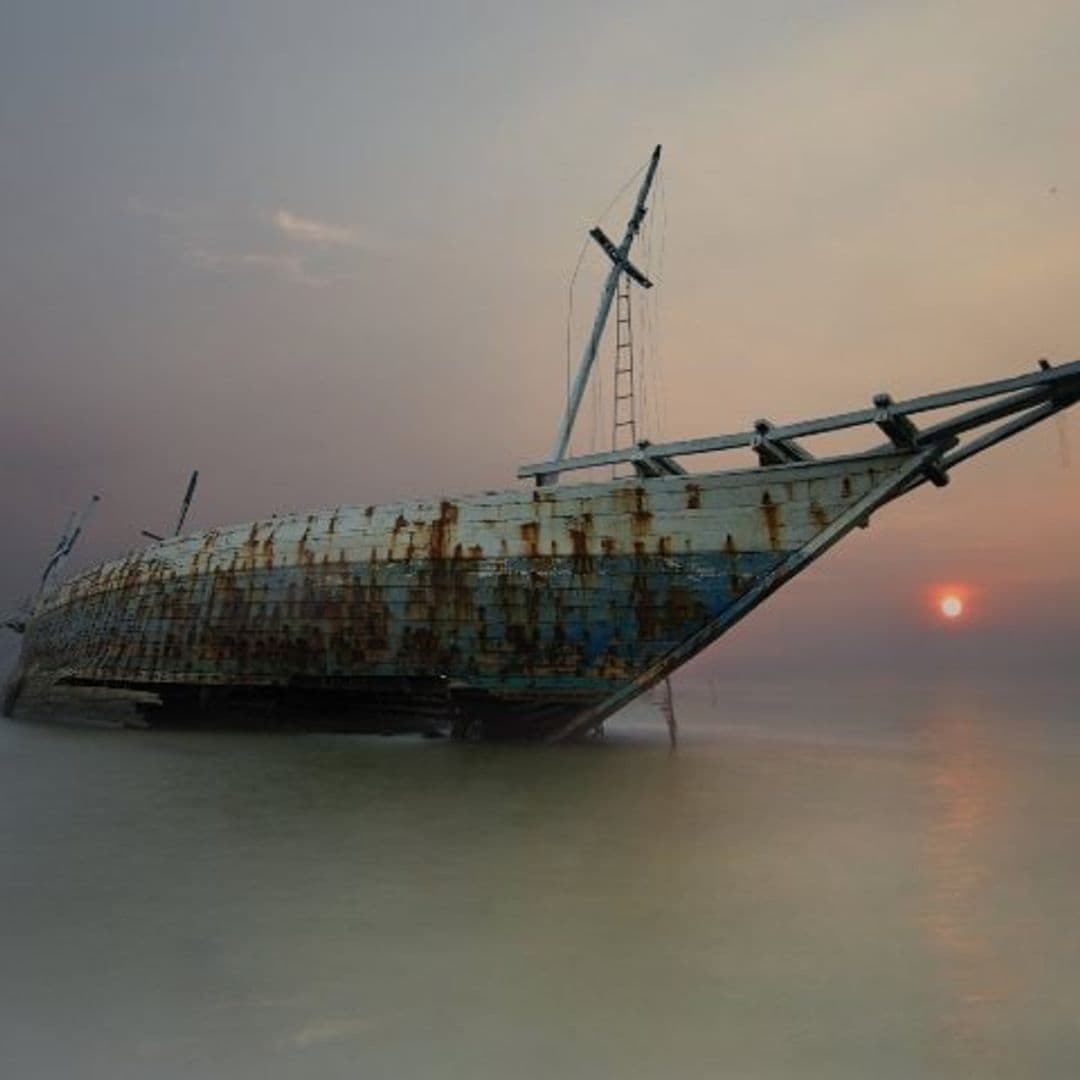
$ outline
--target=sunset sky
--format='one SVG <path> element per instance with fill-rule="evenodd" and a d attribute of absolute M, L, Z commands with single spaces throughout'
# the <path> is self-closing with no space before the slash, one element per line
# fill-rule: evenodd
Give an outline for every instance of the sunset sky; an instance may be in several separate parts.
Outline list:
<path fill-rule="evenodd" d="M 9 4 L 0 23 L 0 465 L 6 509 L 0 552 L 0 614 L 29 593 L 69 511 L 97 491 L 104 497 L 76 565 L 123 553 L 172 520 L 192 467 L 203 474 L 190 525 L 200 528 L 297 508 L 512 487 L 516 466 L 548 455 L 565 394 L 568 284 L 585 232 L 658 141 L 664 143 L 663 184 L 643 256 L 659 280 L 647 330 L 653 438 L 689 437 L 864 406 L 882 389 L 898 397 L 1026 372 L 1040 359 L 1080 358 L 1080 5 L 1072 2 L 862 3 L 504 3 L 60 2 Z M 696 671 L 949 665 L 1074 672 L 1080 621 L 1080 414 L 1047 423 L 958 470 L 948 490 L 925 489 L 888 509 L 709 652 Z M 604 264 L 588 251 L 574 296 L 575 359 Z M 948 583 L 968 589 L 964 617 L 942 621 L 928 597 Z M 610 234 L 621 228 L 622 202 L 603 220 Z M 18 639 L 3 635 L 0 665 L 10 660 Z"/>

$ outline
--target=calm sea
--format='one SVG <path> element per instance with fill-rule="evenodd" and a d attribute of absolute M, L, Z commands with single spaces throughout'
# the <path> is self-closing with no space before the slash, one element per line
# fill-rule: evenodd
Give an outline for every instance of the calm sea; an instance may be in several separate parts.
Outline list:
<path fill-rule="evenodd" d="M 0 727 L 0 1075 L 12 1078 L 570 1078 L 1072 1078 L 1080 1073 L 1080 713 L 1071 687 L 933 685 L 678 685 L 679 747 L 673 752 L 656 706 L 644 702 L 609 724 L 604 742 L 551 748 L 452 744 L 415 738 L 148 732 L 5 721 Z"/>

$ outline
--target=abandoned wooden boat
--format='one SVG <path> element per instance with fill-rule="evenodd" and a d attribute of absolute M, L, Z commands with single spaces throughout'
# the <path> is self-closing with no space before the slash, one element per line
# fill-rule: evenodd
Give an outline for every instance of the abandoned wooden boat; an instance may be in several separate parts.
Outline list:
<path fill-rule="evenodd" d="M 25 687 L 61 685 L 152 691 L 163 718 L 194 724 L 221 707 L 296 718 L 308 726 L 380 731 L 440 727 L 457 735 L 556 740 L 588 731 L 702 650 L 882 506 L 928 482 L 942 487 L 958 464 L 1078 401 L 1080 361 L 904 401 L 880 394 L 867 409 L 777 426 L 761 420 L 746 431 L 660 445 L 641 442 L 607 452 L 567 458 L 569 440 L 613 302 L 622 290 L 652 284 L 628 257 L 644 217 L 660 150 L 650 160 L 622 241 L 617 246 L 597 228 L 592 233 L 612 264 L 551 458 L 519 469 L 520 487 L 459 498 L 376 506 L 340 506 L 156 540 L 143 550 L 52 586 L 76 532 L 62 538 L 33 608 L 8 624 L 24 634 L 21 657 L 5 703 L 11 713 Z M 876 437 L 864 452 L 814 458 L 802 440 L 860 426 Z M 755 451 L 757 467 L 693 473 L 687 464 L 694 456 L 739 448 Z M 568 484 L 566 474 L 615 465 L 633 472 L 624 478 Z M 912 417 L 946 409 L 947 417 L 918 428 Z"/>

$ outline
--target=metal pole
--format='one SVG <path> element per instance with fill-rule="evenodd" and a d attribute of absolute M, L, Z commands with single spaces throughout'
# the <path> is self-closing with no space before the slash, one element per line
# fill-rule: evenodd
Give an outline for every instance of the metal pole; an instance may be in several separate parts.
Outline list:
<path fill-rule="evenodd" d="M 100 496 L 94 494 L 85 509 L 79 514 L 73 514 L 66 529 L 44 569 L 40 583 L 37 596 L 39 598 L 45 593 L 51 581 L 59 574 L 71 553 L 84 528 L 100 500 Z"/>
<path fill-rule="evenodd" d="M 624 271 L 628 254 L 646 213 L 645 204 L 660 160 L 661 146 L 657 145 L 653 152 L 622 242 L 617 250 L 612 267 L 605 284 L 589 338 L 584 350 L 551 458 L 558 463 L 566 453 L 579 408 L 593 367 L 620 277 Z M 559 475 L 554 472 L 540 478 L 541 483 L 553 483 Z"/>
<path fill-rule="evenodd" d="M 174 532 L 173 536 L 179 536 L 183 527 L 188 512 L 191 504 L 198 480 L 199 474 L 197 469 L 191 475 L 189 482 L 182 504 L 178 520 Z"/>

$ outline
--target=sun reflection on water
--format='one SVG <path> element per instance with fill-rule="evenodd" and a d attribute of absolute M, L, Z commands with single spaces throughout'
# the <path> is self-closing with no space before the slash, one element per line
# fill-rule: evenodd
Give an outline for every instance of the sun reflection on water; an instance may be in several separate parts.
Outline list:
<path fill-rule="evenodd" d="M 992 1035 L 999 1027 L 999 1009 L 1011 996 L 1010 978 L 998 949 L 983 927 L 989 924 L 989 908 L 995 886 L 994 874 L 985 854 L 996 823 L 1002 815 L 1006 793 L 1003 771 L 980 737 L 978 719 L 969 708 L 946 707 L 934 712 L 925 731 L 929 754 L 932 815 L 924 842 L 929 894 L 924 924 L 937 961 L 946 1003 L 941 1023 L 949 1052 L 966 1057 L 987 1055 Z"/>

